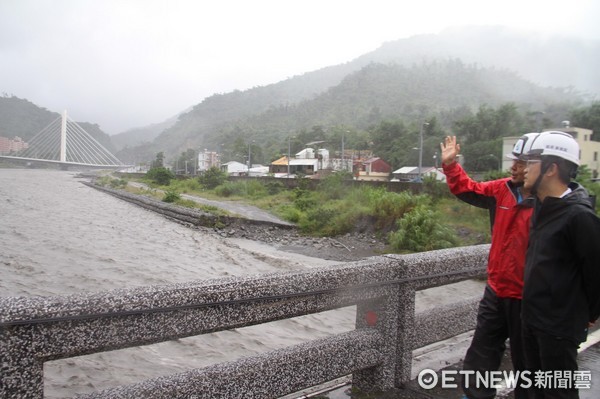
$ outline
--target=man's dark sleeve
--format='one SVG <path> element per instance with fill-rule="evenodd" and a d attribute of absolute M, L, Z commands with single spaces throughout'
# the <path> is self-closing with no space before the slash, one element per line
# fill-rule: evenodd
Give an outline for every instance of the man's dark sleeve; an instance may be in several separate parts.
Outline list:
<path fill-rule="evenodd" d="M 495 219 L 496 201 L 495 197 L 487 196 L 473 192 L 465 192 L 455 195 L 458 199 L 470 205 L 485 209 L 488 209 L 490 218 L 490 228 L 493 229 Z"/>
<path fill-rule="evenodd" d="M 600 219 L 591 211 L 578 213 L 573 219 L 571 231 L 574 237 L 573 242 L 576 255 L 581 267 L 583 286 L 589 305 L 590 321 L 596 321 L 600 315 Z"/>

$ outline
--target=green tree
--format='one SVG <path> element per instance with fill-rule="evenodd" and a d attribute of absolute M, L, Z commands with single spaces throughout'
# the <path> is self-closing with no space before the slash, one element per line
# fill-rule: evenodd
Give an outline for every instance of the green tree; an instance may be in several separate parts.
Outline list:
<path fill-rule="evenodd" d="M 600 212 L 600 201 L 598 198 L 600 195 L 600 182 L 592 180 L 592 174 L 590 169 L 585 165 L 581 165 L 578 169 L 577 176 L 575 180 L 582 185 L 588 190 L 589 194 L 596 197 L 596 212 Z"/>
<path fill-rule="evenodd" d="M 571 112 L 570 115 L 571 124 L 574 126 L 590 129 L 594 131 L 592 139 L 596 141 L 600 141 L 600 101 L 596 101 L 589 106 L 577 109 Z"/>
<path fill-rule="evenodd" d="M 157 184 L 166 186 L 170 184 L 171 179 L 175 178 L 174 174 L 168 169 L 163 167 L 153 167 L 146 173 L 146 178 Z"/>
<path fill-rule="evenodd" d="M 519 112 L 515 104 L 511 103 L 507 103 L 495 109 L 485 105 L 480 106 L 478 111 L 475 115 L 467 116 L 454 122 L 454 130 L 459 137 L 464 141 L 475 142 L 485 141 L 507 136 L 517 136 L 522 134 L 523 126 L 527 125 L 526 120 Z"/>
<path fill-rule="evenodd" d="M 154 161 L 152 161 L 151 166 L 151 168 L 160 168 L 164 167 L 164 152 L 160 152 L 156 154 L 156 157 Z"/>
<path fill-rule="evenodd" d="M 501 167 L 501 159 L 502 143 L 501 139 L 476 142 L 469 141 L 461 146 L 461 150 L 465 160 L 464 163 L 466 169 L 476 171 L 480 171 L 499 170 Z"/>
<path fill-rule="evenodd" d="M 213 166 L 207 170 L 198 177 L 198 181 L 199 181 L 201 185 L 207 189 L 213 189 L 223 184 L 227 181 L 227 174 L 218 168 Z"/>
<path fill-rule="evenodd" d="M 179 174 L 181 173 L 190 174 L 195 174 L 195 171 L 197 163 L 197 152 L 193 149 L 188 149 L 184 152 L 182 152 L 176 162 L 175 168 L 175 172 Z"/>
<path fill-rule="evenodd" d="M 479 107 L 478 112 L 474 115 L 467 116 L 454 122 L 454 130 L 461 144 L 462 152 L 465 158 L 465 167 L 470 170 L 481 171 L 496 170 L 501 167 L 502 137 L 511 136 L 519 136 L 523 134 L 526 126 L 530 126 L 530 121 L 521 114 L 514 103 L 507 103 L 495 109 L 484 105 Z"/>
<path fill-rule="evenodd" d="M 408 163 L 415 163 L 418 157 L 418 153 L 411 149 L 418 144 L 418 133 L 413 137 L 409 137 L 408 130 L 402 121 L 384 121 L 370 131 L 373 152 L 378 156 L 394 167 L 404 166 Z"/>

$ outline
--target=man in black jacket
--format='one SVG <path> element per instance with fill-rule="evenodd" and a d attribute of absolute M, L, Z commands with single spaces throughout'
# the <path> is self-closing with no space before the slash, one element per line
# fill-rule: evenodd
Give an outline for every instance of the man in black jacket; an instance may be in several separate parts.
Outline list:
<path fill-rule="evenodd" d="M 586 190 L 576 183 L 571 182 L 579 164 L 579 146 L 571 136 L 563 132 L 551 131 L 540 134 L 533 143 L 528 155 L 528 164 L 525 173 L 525 185 L 538 199 L 532 220 L 529 245 L 526 258 L 522 307 L 522 322 L 526 365 L 534 385 L 535 398 L 578 398 L 577 383 L 577 350 L 580 343 L 586 340 L 589 324 L 594 322 L 600 314 L 600 220 L 594 212 Z"/>

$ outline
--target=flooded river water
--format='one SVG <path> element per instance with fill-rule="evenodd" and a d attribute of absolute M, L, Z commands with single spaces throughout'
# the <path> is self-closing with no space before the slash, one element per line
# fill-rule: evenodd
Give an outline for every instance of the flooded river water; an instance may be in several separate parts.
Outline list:
<path fill-rule="evenodd" d="M 194 280 L 304 269 L 334 263 L 329 261 L 278 251 L 271 247 L 247 240 L 228 240 L 211 233 L 186 227 L 82 184 L 74 172 L 25 169 L 0 169 L 0 296 L 62 295 L 79 292 L 105 291 L 117 288 L 186 282 Z M 274 349 L 354 329 L 354 309 L 349 308 L 256 326 L 177 340 L 158 344 L 54 361 L 44 364 L 46 398 L 60 398 L 183 371 Z"/>

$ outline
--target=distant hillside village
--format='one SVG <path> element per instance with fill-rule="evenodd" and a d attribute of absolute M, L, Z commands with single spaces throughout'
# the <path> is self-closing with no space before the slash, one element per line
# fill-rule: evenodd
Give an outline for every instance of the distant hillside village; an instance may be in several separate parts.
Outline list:
<path fill-rule="evenodd" d="M 405 167 L 393 172 L 391 167 L 385 160 L 373 155 L 371 151 L 347 149 L 332 157 L 327 149 L 306 148 L 296 154 L 281 157 L 267 165 L 253 164 L 249 165 L 236 161 L 221 163 L 219 154 L 206 150 L 198 155 L 198 172 L 202 173 L 212 167 L 218 167 L 224 172 L 231 176 L 270 176 L 280 178 L 288 178 L 303 177 L 317 179 L 324 177 L 335 171 L 346 171 L 351 172 L 356 180 L 381 181 L 395 180 L 400 181 L 410 181 L 418 179 L 419 175 L 418 167 Z M 423 167 L 422 175 L 435 174 L 440 180 L 444 180 L 444 175 L 434 167 Z"/>
<path fill-rule="evenodd" d="M 321 178 L 335 171 L 347 171 L 352 173 L 355 180 L 378 181 L 399 181 L 403 182 L 416 181 L 423 178 L 434 178 L 439 181 L 445 181 L 445 176 L 443 172 L 436 152 L 433 158 L 433 165 L 421 166 L 406 165 L 392 171 L 392 167 L 385 160 L 378 157 L 370 151 L 347 149 L 331 158 L 329 151 L 325 149 L 306 148 L 296 154 L 282 157 L 274 161 L 270 165 L 246 164 L 235 161 L 221 163 L 219 153 L 206 150 L 198 154 L 198 174 L 212 167 L 218 167 L 224 172 L 232 176 L 272 176 L 282 178 L 288 178 L 301 176 L 311 178 Z M 589 129 L 571 127 L 568 121 L 564 121 L 561 128 L 545 129 L 563 131 L 572 135 L 577 141 L 580 147 L 580 157 L 582 164 L 587 166 L 595 179 L 599 177 L 600 167 L 598 156 L 600 152 L 600 142 L 592 140 L 593 131 Z M 506 155 L 511 152 L 518 137 L 503 137 L 501 170 L 509 170 L 512 162 Z"/>
<path fill-rule="evenodd" d="M 433 178 L 439 181 L 446 181 L 436 152 L 432 160 L 433 165 L 421 166 L 405 165 L 393 171 L 390 164 L 370 151 L 347 149 L 332 156 L 327 149 L 308 147 L 295 154 L 281 157 L 267 165 L 254 164 L 250 162 L 245 164 L 237 161 L 222 162 L 220 153 L 206 150 L 198 153 L 196 166 L 186 164 L 185 168 L 173 167 L 177 174 L 200 174 L 215 166 L 231 176 L 271 176 L 279 178 L 291 178 L 302 177 L 318 179 L 337 171 L 350 171 L 356 180 L 371 181 L 397 181 L 402 182 L 419 181 L 424 178 Z M 600 168 L 599 154 L 600 150 L 600 142 L 592 140 L 593 131 L 589 129 L 571 127 L 569 121 L 564 121 L 561 128 L 545 129 L 563 131 L 572 135 L 577 141 L 580 147 L 580 162 L 588 167 L 594 179 L 599 178 Z M 19 137 L 10 138 L 0 137 L 0 155 L 18 155 L 19 151 L 26 149 L 30 146 Z M 505 156 L 511 151 L 518 137 L 503 137 L 501 170 L 509 170 L 512 161 Z"/>

